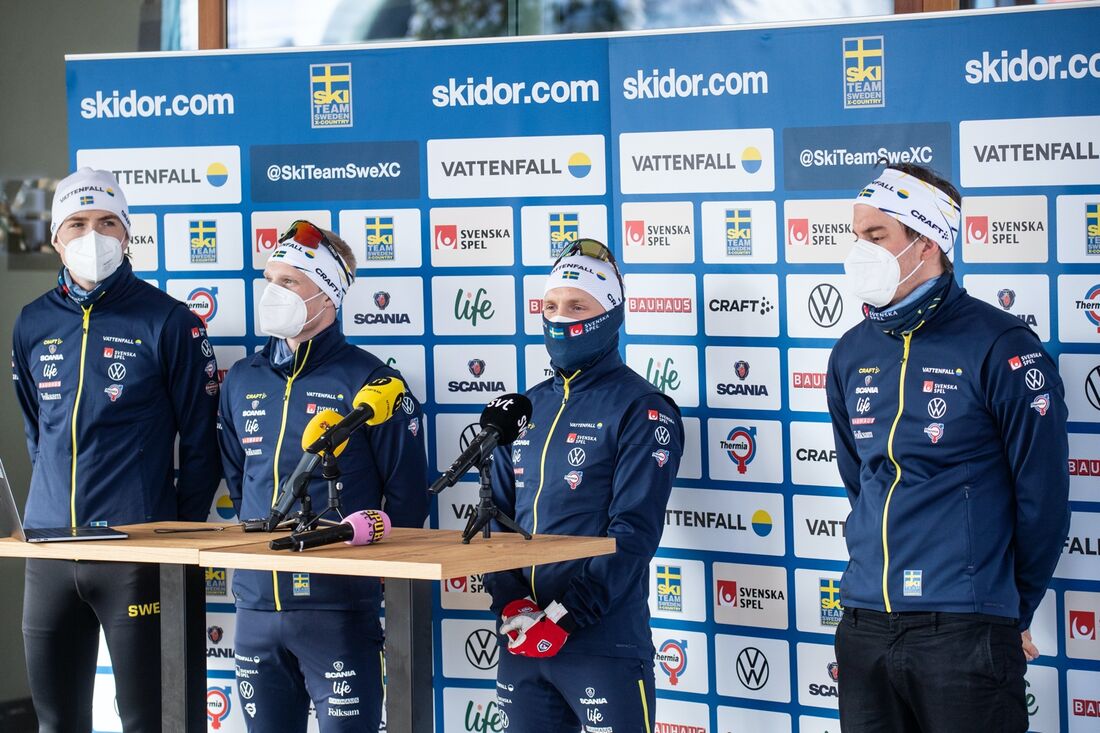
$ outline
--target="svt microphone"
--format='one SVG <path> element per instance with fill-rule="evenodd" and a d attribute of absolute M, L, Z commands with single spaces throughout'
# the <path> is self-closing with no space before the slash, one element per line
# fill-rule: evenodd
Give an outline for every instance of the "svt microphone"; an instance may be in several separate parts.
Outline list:
<path fill-rule="evenodd" d="M 364 510 L 348 515 L 339 525 L 312 530 L 272 540 L 269 545 L 272 550 L 292 549 L 299 552 L 308 549 L 343 542 L 350 545 L 364 545 L 378 542 L 389 535 L 392 527 L 390 517 L 380 510 Z"/>
<path fill-rule="evenodd" d="M 290 511 L 295 500 L 301 497 L 302 493 L 306 489 L 314 471 L 321 460 L 321 456 L 308 450 L 327 433 L 331 428 L 342 420 L 342 416 L 334 410 L 326 409 L 316 414 L 309 422 L 303 432 L 301 442 L 304 453 L 297 466 L 283 483 L 282 491 L 273 507 L 265 526 L 266 531 L 272 532 Z M 347 444 L 346 439 L 333 450 L 333 456 L 339 456 Z"/>
<path fill-rule="evenodd" d="M 447 487 L 452 486 L 467 472 L 474 466 L 479 466 L 496 447 L 511 444 L 526 426 L 532 414 L 532 406 L 530 400 L 523 395 L 513 393 L 503 395 L 489 402 L 483 411 L 479 421 L 482 429 L 458 458 L 432 485 L 429 490 L 432 494 L 437 494 Z"/>

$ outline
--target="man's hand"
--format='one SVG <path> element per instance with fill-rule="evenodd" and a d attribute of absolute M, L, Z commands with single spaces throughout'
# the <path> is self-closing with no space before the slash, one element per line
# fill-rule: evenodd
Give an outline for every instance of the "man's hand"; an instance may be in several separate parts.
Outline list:
<path fill-rule="evenodd" d="M 545 611 L 539 611 L 532 621 L 530 616 L 523 613 L 516 615 L 502 627 L 501 631 L 509 636 L 509 651 L 513 654 L 537 658 L 552 657 L 558 653 L 570 634 L 563 626 L 573 626 L 565 620 L 568 616 L 568 611 L 559 603 L 555 601 L 550 604 Z"/>
<path fill-rule="evenodd" d="M 1024 630 L 1021 634 L 1023 652 L 1027 661 L 1029 662 L 1033 661 L 1039 657 L 1040 653 L 1033 641 L 1029 630 Z"/>
<path fill-rule="evenodd" d="M 529 598 L 513 600 L 504 608 L 501 615 L 502 623 L 500 633 L 508 635 L 512 641 L 523 634 L 543 616 L 543 612 L 533 600 Z"/>

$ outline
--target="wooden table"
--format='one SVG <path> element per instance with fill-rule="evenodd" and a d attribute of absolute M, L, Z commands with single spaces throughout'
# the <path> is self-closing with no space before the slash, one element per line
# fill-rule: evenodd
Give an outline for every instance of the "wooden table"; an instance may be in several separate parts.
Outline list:
<path fill-rule="evenodd" d="M 159 563 L 161 567 L 161 645 L 163 730 L 191 733 L 206 732 L 205 586 L 203 568 L 209 567 L 385 577 L 387 690 L 387 725 L 394 733 L 430 733 L 433 728 L 431 581 L 614 553 L 614 539 L 536 535 L 529 542 L 512 533 L 499 533 L 487 540 L 477 536 L 467 545 L 461 544 L 459 531 L 394 528 L 390 537 L 380 544 L 355 547 L 339 544 L 308 550 L 302 553 L 269 550 L 270 534 L 245 533 L 236 525 L 223 530 L 161 534 L 154 529 L 193 529 L 220 526 L 200 523 L 164 522 L 117 527 L 131 536 L 124 540 L 27 544 L 10 538 L 0 539 L 0 557 Z"/>

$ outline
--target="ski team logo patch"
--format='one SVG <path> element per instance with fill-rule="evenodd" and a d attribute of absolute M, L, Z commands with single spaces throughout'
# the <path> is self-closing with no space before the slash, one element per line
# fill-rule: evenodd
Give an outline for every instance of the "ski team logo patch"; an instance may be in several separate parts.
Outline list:
<path fill-rule="evenodd" d="M 903 575 L 903 596 L 922 596 L 922 570 L 912 570 L 906 569 Z"/>

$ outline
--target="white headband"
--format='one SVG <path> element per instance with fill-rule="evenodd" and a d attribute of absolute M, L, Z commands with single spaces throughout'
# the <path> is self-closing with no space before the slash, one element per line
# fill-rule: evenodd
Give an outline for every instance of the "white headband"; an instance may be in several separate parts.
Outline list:
<path fill-rule="evenodd" d="M 959 231 L 960 217 L 960 207 L 942 190 L 913 176 L 888 167 L 882 174 L 859 192 L 854 203 L 875 207 L 938 244 L 945 254 L 951 250 Z"/>
<path fill-rule="evenodd" d="M 270 258 L 292 266 L 301 271 L 324 292 L 338 309 L 341 305 L 342 300 L 351 284 L 345 273 L 345 268 L 337 259 L 334 253 L 323 243 L 315 248 L 308 248 L 293 240 L 287 240 L 278 246 Z"/>
<path fill-rule="evenodd" d="M 608 310 L 621 304 L 623 300 L 623 291 L 614 266 L 609 262 L 579 254 L 561 260 L 555 265 L 547 278 L 544 290 L 544 295 L 554 288 L 569 287 L 577 288 L 589 294 Z"/>
<path fill-rule="evenodd" d="M 51 236 L 55 234 L 63 222 L 72 215 L 82 211 L 93 210 L 103 210 L 114 214 L 120 219 L 128 234 L 131 227 L 126 199 L 113 174 L 108 171 L 82 167 L 58 183 L 52 204 Z"/>

